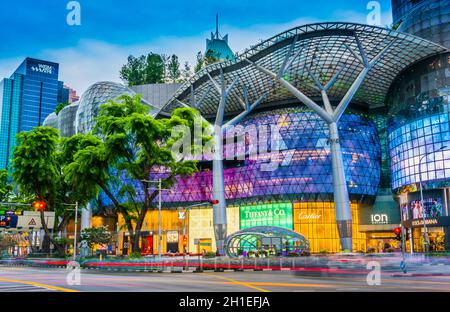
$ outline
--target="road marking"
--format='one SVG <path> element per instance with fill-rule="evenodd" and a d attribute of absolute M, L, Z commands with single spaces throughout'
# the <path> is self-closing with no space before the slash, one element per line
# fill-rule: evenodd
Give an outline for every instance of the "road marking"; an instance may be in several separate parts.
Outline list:
<path fill-rule="evenodd" d="M 254 282 L 250 283 L 253 285 L 264 286 L 271 286 L 290 287 L 318 287 L 327 288 L 334 287 L 333 285 L 325 284 L 315 284 L 295 283 L 287 283 L 269 282 Z"/>
<path fill-rule="evenodd" d="M 46 288 L 52 290 L 56 290 L 66 292 L 78 292 L 80 291 L 51 285 L 45 284 L 29 281 L 17 280 L 2 278 L 0 278 L 0 282 L 5 282 L 21 284 L 30 285 L 38 287 Z"/>
<path fill-rule="evenodd" d="M 3 292 L 26 292 L 33 291 L 31 292 L 50 291 L 54 291 L 47 288 L 38 287 L 36 286 L 26 285 L 22 285 L 20 286 L 0 286 L 0 291 Z"/>
<path fill-rule="evenodd" d="M 269 292 L 271 291 L 258 287 L 254 286 L 250 283 L 240 281 L 230 278 L 218 275 L 216 275 L 213 273 L 202 273 L 207 276 L 212 276 L 216 278 L 226 280 L 232 282 L 233 284 L 240 285 L 250 288 L 255 289 L 261 292 Z"/>

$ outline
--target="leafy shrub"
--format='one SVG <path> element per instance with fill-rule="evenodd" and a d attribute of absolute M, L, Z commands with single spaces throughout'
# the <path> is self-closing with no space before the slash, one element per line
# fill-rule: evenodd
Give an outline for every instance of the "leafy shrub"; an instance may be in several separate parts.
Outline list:
<path fill-rule="evenodd" d="M 328 254 L 328 250 L 326 249 L 321 249 L 320 252 L 320 254 Z"/>
<path fill-rule="evenodd" d="M 142 258 L 142 255 L 138 252 L 133 252 L 127 257 L 130 259 L 138 259 Z"/>
<path fill-rule="evenodd" d="M 216 253 L 211 251 L 206 252 L 203 256 L 205 258 L 214 258 L 216 257 Z"/>
<path fill-rule="evenodd" d="M 291 252 L 293 251 L 289 252 L 285 255 L 288 257 L 298 257 L 299 255 L 299 253 L 295 252 Z"/>

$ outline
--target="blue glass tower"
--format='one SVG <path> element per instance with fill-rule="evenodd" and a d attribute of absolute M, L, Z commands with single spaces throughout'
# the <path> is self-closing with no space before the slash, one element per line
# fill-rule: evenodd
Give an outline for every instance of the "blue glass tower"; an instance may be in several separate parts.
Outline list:
<path fill-rule="evenodd" d="M 54 111 L 57 104 L 58 88 L 58 80 L 59 64 L 51 62 L 30 58 L 26 58 L 13 74 L 8 78 L 4 78 L 0 85 L 0 168 L 6 168 L 16 143 L 16 133 L 24 131 L 28 131 L 37 126 L 42 125 L 45 118 Z"/>

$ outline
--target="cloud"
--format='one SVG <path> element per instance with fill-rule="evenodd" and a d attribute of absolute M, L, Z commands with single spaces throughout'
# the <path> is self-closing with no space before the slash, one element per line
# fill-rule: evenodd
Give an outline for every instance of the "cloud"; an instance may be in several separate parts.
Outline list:
<path fill-rule="evenodd" d="M 197 36 L 175 37 L 161 37 L 150 42 L 137 45 L 121 46 L 102 41 L 85 39 L 79 41 L 76 46 L 57 49 L 47 49 L 42 51 L 38 57 L 60 63 L 60 79 L 81 94 L 92 84 L 99 81 L 110 81 L 121 82 L 119 72 L 122 65 L 126 63 L 128 55 L 139 55 L 151 52 L 178 55 L 182 63 L 187 60 L 193 68 L 195 64 L 197 52 L 205 50 L 205 39 L 210 36 L 210 32 L 203 32 Z M 317 21 L 313 19 L 299 19 L 283 24 L 267 24 L 255 25 L 248 28 L 242 29 L 227 25 L 223 25 L 220 30 L 222 34 L 229 33 L 229 42 L 232 49 L 240 52 L 263 39 L 266 39 L 280 32 L 293 27 Z M 7 65 L 4 73 L 10 73 L 16 68 Z M 16 67 L 20 59 L 10 60 Z"/>
<path fill-rule="evenodd" d="M 210 32 L 206 31 L 192 36 L 173 36 L 159 37 L 142 44 L 122 46 L 104 41 L 85 39 L 80 39 L 75 46 L 56 49 L 47 49 L 34 56 L 40 58 L 60 63 L 60 79 L 81 94 L 92 84 L 99 81 L 110 81 L 121 82 L 119 72 L 122 65 L 126 63 L 128 55 L 139 55 L 151 52 L 178 55 L 182 64 L 186 61 L 190 62 L 191 68 L 195 65 L 197 52 L 205 50 L 205 39 L 210 36 Z M 241 28 L 225 24 L 221 26 L 220 31 L 222 35 L 229 33 L 229 44 L 233 51 L 240 52 L 259 42 L 291 28 L 321 21 L 313 17 L 305 17 L 284 23 L 276 23 L 256 24 L 245 28 Z M 366 15 L 360 12 L 350 11 L 335 11 L 329 21 L 340 21 L 366 23 Z M 23 58 L 18 57 L 1 61 L 0 77 L 8 77 L 17 67 Z M 385 21 L 390 19 L 386 14 L 382 15 L 382 24 L 386 26 Z"/>

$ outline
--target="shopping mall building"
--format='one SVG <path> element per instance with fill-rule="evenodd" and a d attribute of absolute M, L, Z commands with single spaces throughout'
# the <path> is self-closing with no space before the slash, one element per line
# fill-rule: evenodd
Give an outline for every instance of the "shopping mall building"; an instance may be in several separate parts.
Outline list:
<path fill-rule="evenodd" d="M 302 26 L 290 29 L 258 44 L 240 54 L 204 68 L 182 85 L 151 85 L 135 87 L 131 90 L 114 83 L 98 83 L 89 88 L 78 102 L 47 118 L 46 124 L 65 129 L 66 135 L 90 130 L 99 105 L 109 98 L 114 98 L 124 92 L 142 94 L 154 117 L 168 117 L 175 108 L 187 106 L 196 108 L 217 130 L 215 139 L 225 144 L 215 154 L 224 156 L 199 161 L 199 171 L 190 177 L 179 177 L 173 189 L 162 191 L 162 237 L 158 237 L 158 210 L 149 211 L 144 222 L 142 245 L 144 253 L 156 253 L 160 241 L 163 253 L 182 251 L 182 227 L 186 227 L 189 252 L 222 249 L 223 239 L 237 231 L 257 226 L 275 226 L 295 231 L 308 239 L 311 252 L 338 252 L 342 250 L 384 252 L 400 248 L 392 229 L 402 224 L 408 237 L 406 250 L 422 251 L 423 247 L 423 218 L 418 185 L 422 182 L 426 221 L 431 250 L 450 250 L 450 119 L 450 52 L 450 3 L 446 1 L 423 1 L 393 0 L 394 30 L 366 25 L 347 23 L 321 23 Z M 229 51 L 227 37 L 220 37 L 217 31 L 207 43 L 220 56 L 221 51 Z M 129 253 L 128 234 L 121 229 L 117 243 L 119 253 Z M 99 201 L 92 203 L 94 214 L 111 205 L 106 196 L 100 195 Z M 213 198 L 219 200 L 218 204 L 189 208 L 192 204 L 206 203 Z M 121 228 L 123 221 L 119 215 L 116 220 L 117 229 Z M 89 226 L 89 213 L 84 213 L 84 225 Z"/>

